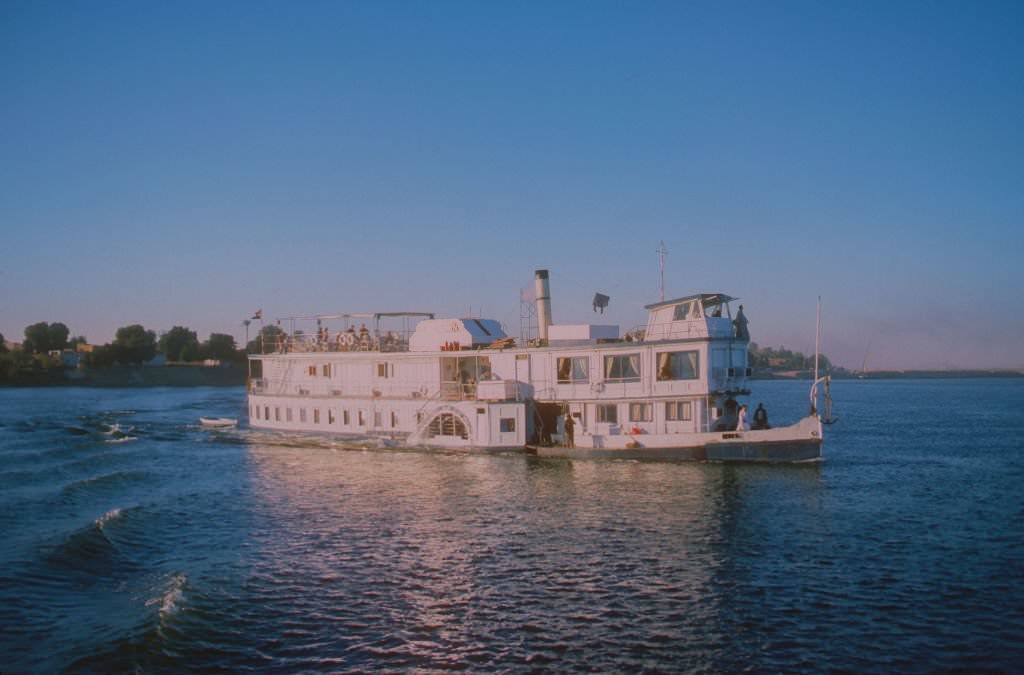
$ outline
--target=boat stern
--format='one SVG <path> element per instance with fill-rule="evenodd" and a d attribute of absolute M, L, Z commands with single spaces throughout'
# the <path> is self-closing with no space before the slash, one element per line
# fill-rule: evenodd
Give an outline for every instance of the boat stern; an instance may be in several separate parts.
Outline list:
<path fill-rule="evenodd" d="M 707 459 L 711 461 L 771 462 L 787 463 L 821 461 L 822 427 L 820 418 L 815 414 L 804 418 L 794 425 L 775 429 L 728 432 L 721 434 L 721 440 L 710 442 L 706 445 Z"/>

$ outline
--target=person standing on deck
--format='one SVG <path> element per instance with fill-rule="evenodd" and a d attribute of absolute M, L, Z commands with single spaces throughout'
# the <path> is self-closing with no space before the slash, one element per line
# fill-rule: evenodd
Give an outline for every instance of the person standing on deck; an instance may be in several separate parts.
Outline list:
<path fill-rule="evenodd" d="M 753 415 L 753 429 L 766 429 L 770 428 L 768 422 L 767 412 L 763 406 L 763 402 L 759 404 Z"/>
<path fill-rule="evenodd" d="M 564 425 L 565 447 L 570 448 L 575 448 L 574 439 L 574 429 L 575 423 L 571 413 L 566 415 Z"/>
<path fill-rule="evenodd" d="M 735 329 L 735 338 L 741 340 L 749 340 L 750 336 L 748 326 L 748 321 L 744 314 L 742 305 L 740 305 L 736 316 L 733 322 Z"/>
<path fill-rule="evenodd" d="M 749 423 L 747 420 L 747 405 L 741 405 L 738 412 L 736 431 L 745 431 L 749 430 Z"/>

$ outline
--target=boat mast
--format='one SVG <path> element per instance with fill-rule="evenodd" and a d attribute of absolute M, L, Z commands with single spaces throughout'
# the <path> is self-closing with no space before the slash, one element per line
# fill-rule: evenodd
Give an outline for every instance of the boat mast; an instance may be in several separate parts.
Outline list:
<path fill-rule="evenodd" d="M 814 367 L 814 381 L 817 382 L 819 375 L 820 334 L 821 322 L 821 296 L 818 296 L 817 303 L 816 330 L 815 352 Z"/>
<path fill-rule="evenodd" d="M 665 268 L 664 263 L 665 256 L 668 252 L 666 248 L 663 240 L 662 240 L 656 252 L 659 254 L 659 269 L 660 273 L 659 290 L 659 302 L 664 302 L 665 296 L 664 273 Z"/>

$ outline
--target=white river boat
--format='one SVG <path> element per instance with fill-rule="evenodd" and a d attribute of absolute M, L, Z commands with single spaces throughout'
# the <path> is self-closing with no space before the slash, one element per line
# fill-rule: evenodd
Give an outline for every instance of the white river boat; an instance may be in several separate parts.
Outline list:
<path fill-rule="evenodd" d="M 550 457 L 776 462 L 819 461 L 824 432 L 820 398 L 829 411 L 828 377 L 816 378 L 811 386 L 809 414 L 791 426 L 762 428 L 745 408 L 749 399 L 748 330 L 741 306 L 733 313 L 735 299 L 720 293 L 697 294 L 647 305 L 648 322 L 641 334 L 621 336 L 618 325 L 559 325 L 552 322 L 548 271 L 539 269 L 535 275 L 538 338 L 522 342 L 509 337 L 499 322 L 481 318 L 441 318 L 422 312 L 335 314 L 283 319 L 289 329 L 263 340 L 261 353 L 250 355 L 248 403 L 251 428 L 389 439 L 404 446 L 469 451 L 523 451 Z M 304 331 L 295 326 L 304 322 L 312 327 Z"/>

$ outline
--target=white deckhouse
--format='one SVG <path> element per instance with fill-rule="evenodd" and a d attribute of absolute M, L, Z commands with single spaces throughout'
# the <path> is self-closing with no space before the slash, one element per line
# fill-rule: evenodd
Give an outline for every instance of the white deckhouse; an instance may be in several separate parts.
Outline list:
<path fill-rule="evenodd" d="M 439 319 L 428 313 L 338 314 L 304 318 L 317 324 L 308 334 L 292 328 L 266 343 L 261 354 L 250 355 L 249 412 L 251 427 L 394 439 L 405 446 L 483 450 L 525 450 L 546 456 L 657 458 L 762 461 L 803 461 L 819 459 L 823 428 L 815 407 L 818 381 L 812 388 L 812 412 L 792 427 L 750 429 L 740 408 L 748 400 L 748 333 L 741 307 L 734 316 L 729 296 L 715 293 L 694 295 L 649 305 L 648 323 L 642 338 L 621 337 L 618 326 L 552 324 L 547 270 L 538 270 L 535 277 L 539 339 L 523 345 L 506 335 L 498 321 L 483 319 Z M 383 330 L 388 323 L 401 325 L 394 330 Z"/>

